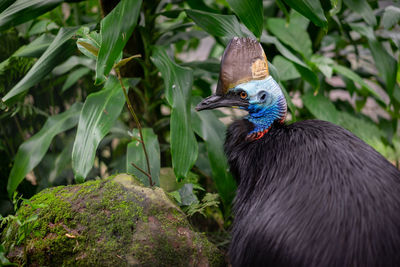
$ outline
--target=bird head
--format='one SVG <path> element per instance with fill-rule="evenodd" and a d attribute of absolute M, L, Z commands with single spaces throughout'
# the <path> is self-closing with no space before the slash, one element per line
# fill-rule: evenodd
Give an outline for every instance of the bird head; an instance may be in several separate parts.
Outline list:
<path fill-rule="evenodd" d="M 269 74 L 268 69 L 267 59 L 260 43 L 251 38 L 243 38 L 235 37 L 230 42 L 225 50 L 221 60 L 220 74 L 218 83 L 216 93 L 206 98 L 197 105 L 196 110 L 201 111 L 201 110 L 212 109 L 220 107 L 231 107 L 243 109 L 249 112 L 247 119 L 255 125 L 254 129 L 247 135 L 251 139 L 259 139 L 266 133 L 275 121 L 283 122 L 286 116 L 286 101 L 279 85 Z"/>

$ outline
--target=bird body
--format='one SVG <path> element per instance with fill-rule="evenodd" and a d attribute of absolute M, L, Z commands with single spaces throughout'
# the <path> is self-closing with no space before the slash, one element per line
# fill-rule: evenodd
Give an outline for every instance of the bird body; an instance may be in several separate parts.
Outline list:
<path fill-rule="evenodd" d="M 335 266 L 339 267 L 354 266 L 400 266 L 400 178 L 399 171 L 375 150 L 348 131 L 329 122 L 314 120 L 298 122 L 288 125 L 275 123 L 261 139 L 254 141 L 245 140 L 254 127 L 247 119 L 234 122 L 228 130 L 225 148 L 231 171 L 239 184 L 234 205 L 235 216 L 229 253 L 232 266 Z"/>
<path fill-rule="evenodd" d="M 313 120 L 285 124 L 286 102 L 280 87 L 269 74 L 265 54 L 260 44 L 251 38 L 234 38 L 227 47 L 222 58 L 220 76 L 216 94 L 205 99 L 197 106 L 197 110 L 209 109 L 225 106 L 239 107 L 250 113 L 243 119 L 235 122 L 229 127 L 226 138 L 225 149 L 231 172 L 239 184 L 234 203 L 234 218 L 229 255 L 232 267 L 238 266 L 339 267 L 400 266 L 400 171 L 371 147 L 350 132 L 329 122 Z"/>

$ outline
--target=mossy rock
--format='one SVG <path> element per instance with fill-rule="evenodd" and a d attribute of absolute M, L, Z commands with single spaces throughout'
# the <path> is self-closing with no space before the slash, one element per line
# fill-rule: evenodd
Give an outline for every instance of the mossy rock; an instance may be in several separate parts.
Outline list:
<path fill-rule="evenodd" d="M 9 260 L 20 265 L 37 266 L 219 266 L 224 265 L 223 257 L 216 247 L 208 241 L 204 234 L 194 232 L 190 226 L 184 214 L 167 196 L 161 188 L 151 188 L 143 187 L 131 175 L 121 174 L 104 180 L 89 181 L 83 184 L 50 188 L 43 191 L 34 196 L 30 201 L 32 205 L 23 205 L 18 212 L 18 217 L 27 218 L 34 214 L 38 215 L 37 219 L 31 222 L 32 229 L 26 240 L 19 245 L 14 245 L 20 237 L 16 223 L 10 223 L 2 234 Z M 33 208 L 39 204 L 45 204 L 45 207 Z M 4 240 L 7 232 L 8 238 Z"/>

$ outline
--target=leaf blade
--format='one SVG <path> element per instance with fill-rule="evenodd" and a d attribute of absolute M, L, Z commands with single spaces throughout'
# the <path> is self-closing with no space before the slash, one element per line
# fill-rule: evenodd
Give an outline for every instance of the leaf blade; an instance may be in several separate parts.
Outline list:
<path fill-rule="evenodd" d="M 242 30 L 239 22 L 236 17 L 237 16 L 231 15 L 224 15 L 213 13 L 197 10 L 186 10 L 186 13 L 197 25 L 210 34 L 217 37 L 225 38 L 226 40 L 231 39 L 236 36 L 239 37 L 246 37 L 246 35 Z"/>
<path fill-rule="evenodd" d="M 11 5 L 0 14 L 0 32 L 14 26 L 18 25 L 37 17 L 53 9 L 59 4 L 63 2 L 63 0 L 18 0 Z"/>
<path fill-rule="evenodd" d="M 78 128 L 73 147 L 72 156 L 72 165 L 76 180 L 79 182 L 83 182 L 91 169 L 94 161 L 97 147 L 100 142 L 109 131 L 124 107 L 125 100 L 123 92 L 119 83 L 115 78 L 110 78 L 107 82 L 102 90 L 91 94 L 87 97 L 82 109 L 79 119 Z"/>
<path fill-rule="evenodd" d="M 261 36 L 263 25 L 264 16 L 263 11 L 263 4 L 261 0 L 227 0 L 230 6 L 235 13 L 253 34 L 258 38 Z"/>
<path fill-rule="evenodd" d="M 101 22 L 101 27 L 100 31 L 101 35 L 101 44 L 96 65 L 96 84 L 99 84 L 105 80 L 105 76 L 107 76 L 111 70 L 115 62 L 122 52 L 123 49 L 130 37 L 137 23 L 142 2 L 142 0 L 121 0 L 118 4 Z"/>
<path fill-rule="evenodd" d="M 226 127 L 216 116 L 213 111 L 207 111 L 196 112 L 193 104 L 192 113 L 192 123 L 194 131 L 205 141 L 208 156 L 211 167 L 213 180 L 214 180 L 217 190 L 221 197 L 224 206 L 229 209 L 234 197 L 234 193 L 236 190 L 236 182 L 228 171 L 229 167 L 226 158 L 223 147 L 224 139 L 224 135 L 220 134 L 226 132 Z M 193 102 L 199 102 L 198 98 Z"/>
<path fill-rule="evenodd" d="M 63 113 L 49 117 L 40 131 L 22 144 L 19 148 L 11 171 L 8 179 L 7 190 L 10 196 L 11 196 L 28 172 L 36 167 L 44 156 L 50 145 L 51 141 L 56 135 L 73 127 L 78 123 L 79 115 L 82 108 L 82 103 L 75 103 L 72 107 Z"/>
<path fill-rule="evenodd" d="M 364 20 L 365 21 L 370 25 L 372 26 L 376 26 L 377 22 L 372 9 L 366 0 L 344 0 L 344 3 L 352 10 L 357 13 L 361 15 Z"/>
<path fill-rule="evenodd" d="M 150 167 L 150 172 L 153 182 L 156 186 L 160 186 L 160 149 L 157 135 L 154 133 L 152 128 L 142 128 L 144 142 L 145 144 L 149 159 Z M 147 171 L 147 165 L 144 152 L 143 151 L 142 145 L 138 140 L 134 140 L 129 143 L 127 147 L 126 168 L 127 172 L 134 174 L 146 187 L 150 185 L 148 177 L 145 175 L 131 164 L 132 162 L 143 170 Z M 136 128 L 132 132 L 135 137 L 139 138 L 139 132 Z"/>
<path fill-rule="evenodd" d="M 317 0 L 284 0 L 289 6 L 297 11 L 304 16 L 309 19 L 316 25 L 322 27 L 327 27 L 328 23 L 321 5 L 319 1 Z"/>
<path fill-rule="evenodd" d="M 166 98 L 169 104 L 172 108 L 170 124 L 171 134 L 171 146 L 172 162 L 175 173 L 178 179 L 185 178 L 196 160 L 198 152 L 198 147 L 191 125 L 190 101 L 193 78 L 192 71 L 189 69 L 179 66 L 170 59 L 162 47 L 156 46 L 151 59 L 163 76 L 166 93 Z"/>
<path fill-rule="evenodd" d="M 74 52 L 75 48 L 74 42 L 70 39 L 74 34 L 78 28 L 61 28 L 57 35 L 53 41 L 43 54 L 24 77 L 24 78 L 19 81 L 2 99 L 6 104 L 11 102 L 16 96 L 28 90 L 34 85 L 40 81 L 57 65 L 63 61 L 67 58 Z"/>

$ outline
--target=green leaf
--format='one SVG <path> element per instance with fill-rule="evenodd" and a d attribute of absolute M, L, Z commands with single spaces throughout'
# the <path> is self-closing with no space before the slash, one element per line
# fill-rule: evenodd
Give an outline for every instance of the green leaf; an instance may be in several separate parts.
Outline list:
<path fill-rule="evenodd" d="M 339 64 L 335 64 L 332 66 L 334 71 L 335 72 L 342 75 L 347 78 L 359 84 L 362 88 L 363 89 L 367 91 L 372 95 L 378 100 L 382 102 L 384 102 L 380 95 L 376 93 L 374 89 L 367 84 L 361 77 L 350 69 L 344 66 L 338 65 Z"/>
<path fill-rule="evenodd" d="M 96 84 L 99 84 L 105 81 L 105 76 L 107 76 L 111 70 L 118 58 L 121 54 L 123 49 L 130 37 L 136 25 L 140 11 L 142 0 L 121 0 L 118 4 L 101 22 L 100 30 L 101 42 L 96 68 Z"/>
<path fill-rule="evenodd" d="M 0 13 L 2 12 L 17 0 L 0 0 Z"/>
<path fill-rule="evenodd" d="M 13 55 L 13 56 L 20 57 L 40 57 L 46 50 L 54 40 L 54 36 L 49 34 L 43 34 L 27 45 L 17 50 Z"/>
<path fill-rule="evenodd" d="M 295 67 L 292 62 L 279 55 L 275 56 L 272 63 L 276 68 L 279 74 L 279 75 L 281 81 L 285 81 L 300 78 L 300 74 L 299 73 Z"/>
<path fill-rule="evenodd" d="M 375 39 L 368 42 L 368 43 L 377 68 L 381 77 L 384 79 L 388 95 L 392 98 L 393 94 L 394 87 L 396 82 L 397 68 L 397 63 L 395 59 L 389 54 L 380 41 Z"/>
<path fill-rule="evenodd" d="M 226 207 L 228 210 L 234 197 L 234 193 L 236 190 L 236 182 L 228 171 L 229 167 L 225 156 L 223 146 L 225 138 L 226 126 L 220 121 L 213 111 L 207 110 L 199 112 L 195 111 L 193 105 L 192 112 L 192 125 L 194 130 L 205 142 L 208 156 L 211 167 L 213 180 L 214 180 L 216 187 L 225 207 Z M 200 102 L 201 99 L 197 98 L 192 102 L 196 103 Z"/>
<path fill-rule="evenodd" d="M 94 31 L 84 35 L 84 37 L 78 39 L 77 42 L 77 46 L 80 51 L 89 58 L 97 60 L 98 55 L 100 48 L 101 38 L 100 34 Z M 83 28 L 79 29 L 82 30 L 82 29 Z"/>
<path fill-rule="evenodd" d="M 309 58 L 312 54 L 312 47 L 311 40 L 309 36 L 307 31 L 301 27 L 301 24 L 295 22 L 297 21 L 291 21 L 288 25 L 284 19 L 276 18 L 272 18 L 267 20 L 268 30 L 271 32 L 279 39 L 284 43 L 299 53 L 305 58 Z"/>
<path fill-rule="evenodd" d="M 180 196 L 181 202 L 180 204 L 183 205 L 187 206 L 199 202 L 196 196 L 193 191 L 193 184 L 189 183 L 190 184 L 185 184 L 183 187 L 178 190 Z"/>
<path fill-rule="evenodd" d="M 66 168 L 70 169 L 71 167 L 71 157 L 73 145 L 73 139 L 68 138 L 68 141 L 64 143 L 64 147 L 62 151 L 54 158 L 54 162 L 50 172 L 48 174 L 47 178 L 49 185 L 54 185 L 56 181 L 56 179 Z"/>
<path fill-rule="evenodd" d="M 171 146 L 172 162 L 175 173 L 178 179 L 185 178 L 196 160 L 198 152 L 198 147 L 191 125 L 190 101 L 193 79 L 191 70 L 178 65 L 170 59 L 166 53 L 164 48 L 156 46 L 151 59 L 161 73 L 164 80 L 166 98 L 169 104 L 172 108 L 170 123 L 171 135 Z"/>
<path fill-rule="evenodd" d="M 314 95 L 310 90 L 309 92 L 303 95 L 302 100 L 304 105 L 312 114 L 316 118 L 338 124 L 339 120 L 338 112 L 337 112 L 336 108 L 331 101 L 327 98 L 320 94 Z"/>
<path fill-rule="evenodd" d="M 95 71 L 94 64 L 96 63 L 91 59 L 84 57 L 71 56 L 70 58 L 69 58 L 63 63 L 59 65 L 55 68 L 53 69 L 52 74 L 57 75 L 62 75 L 68 72 L 75 67 L 79 65 L 80 65 L 84 66 L 93 71 Z"/>
<path fill-rule="evenodd" d="M 360 23 L 354 23 L 350 24 L 351 28 L 367 38 L 369 47 L 375 62 L 376 67 L 378 70 L 380 75 L 385 82 L 387 92 L 391 99 L 393 98 L 393 92 L 396 81 L 397 69 L 397 63 L 395 59 L 390 55 L 384 47 L 381 42 L 376 39 L 373 29 Z"/>
<path fill-rule="evenodd" d="M 239 37 L 246 37 L 246 34 L 242 32 L 241 26 L 239 22 L 236 17 L 237 16 L 231 15 L 224 15 L 197 10 L 186 10 L 186 13 L 197 25 L 210 34 L 214 36 L 223 38 L 227 41 L 231 39 L 236 36 Z"/>
<path fill-rule="evenodd" d="M 14 164 L 10 173 L 7 186 L 7 190 L 10 196 L 11 196 L 25 176 L 29 172 L 39 164 L 48 149 L 53 138 L 58 134 L 72 128 L 77 124 L 82 105 L 81 103 L 75 103 L 72 107 L 63 113 L 49 117 L 40 131 L 24 142 L 19 148 L 14 161 Z"/>
<path fill-rule="evenodd" d="M 393 6 L 389 6 L 385 8 L 385 10 L 381 23 L 385 29 L 388 29 L 399 23 L 400 17 L 400 8 L 398 7 Z"/>
<path fill-rule="evenodd" d="M 132 165 L 132 162 L 143 170 L 147 172 L 147 167 L 146 160 L 142 145 L 139 141 L 133 140 L 128 144 L 127 149 L 126 168 L 127 172 L 134 174 L 144 185 L 148 186 L 150 185 L 148 177 Z M 157 135 L 154 133 L 152 128 L 142 128 L 144 142 L 146 146 L 146 150 L 148 154 L 150 166 L 150 171 L 153 183 L 157 186 L 160 186 L 160 149 Z M 133 134 L 134 138 L 140 140 L 139 133 L 138 129 L 133 129 Z"/>
<path fill-rule="evenodd" d="M 77 81 L 90 72 L 90 69 L 89 69 L 85 67 L 78 68 L 80 69 L 75 70 L 69 74 L 61 90 L 62 94 L 64 92 L 77 82 Z"/>
<path fill-rule="evenodd" d="M 164 191 L 169 192 L 175 191 L 179 189 L 179 185 L 177 182 L 177 181 L 176 177 L 172 168 L 168 167 L 164 167 L 160 169 L 160 175 L 159 179 L 160 183 L 160 186 Z"/>
<path fill-rule="evenodd" d="M 377 22 L 372 9 L 369 4 L 367 0 L 344 0 L 344 3 L 353 11 L 361 15 L 365 22 L 366 21 L 369 25 L 373 26 L 376 26 Z"/>
<path fill-rule="evenodd" d="M 114 77 L 110 77 L 102 90 L 91 94 L 86 99 L 79 120 L 78 128 L 73 148 L 72 157 L 72 165 L 76 180 L 79 182 L 83 182 L 93 165 L 98 144 L 109 131 L 120 114 L 124 106 L 125 100 L 123 92 L 119 83 Z"/>
<path fill-rule="evenodd" d="M 270 44 L 274 44 L 280 53 L 286 58 L 294 63 L 309 69 L 309 67 L 300 59 L 295 55 L 279 41 L 276 37 L 263 34 L 260 40 L 263 43 Z"/>
<path fill-rule="evenodd" d="M 332 77 L 333 69 L 332 65 L 333 67 L 334 61 L 330 58 L 326 57 L 316 54 L 315 54 L 311 57 L 310 61 L 315 64 L 318 69 L 329 79 Z"/>
<path fill-rule="evenodd" d="M 31 87 L 35 85 L 43 79 L 46 75 L 50 73 L 53 68 L 61 63 L 73 53 L 75 49 L 74 42 L 71 38 L 74 34 L 78 28 L 61 28 L 54 40 L 43 54 L 32 67 L 22 80 L 21 80 L 4 96 L 2 100 L 7 103 L 12 102 L 12 99 L 18 95 L 26 91 Z"/>
<path fill-rule="evenodd" d="M 346 112 L 339 112 L 339 125 L 347 129 L 353 133 L 361 139 L 381 153 L 384 153 L 387 146 L 382 143 L 381 139 L 386 139 L 386 135 L 376 125 L 369 121 L 356 117 L 353 115 Z"/>
<path fill-rule="evenodd" d="M 341 126 L 347 129 L 356 135 L 361 139 L 379 151 L 383 151 L 385 149 L 385 145 L 379 140 L 382 138 L 386 138 L 384 134 L 377 126 L 372 123 L 360 118 L 354 116 L 346 112 L 338 111 L 331 101 L 327 98 L 319 94 L 315 96 L 310 92 L 301 97 L 305 106 L 315 117 L 319 119 L 328 121 Z"/>
<path fill-rule="evenodd" d="M 186 62 L 182 63 L 182 66 L 186 66 L 195 69 L 200 69 L 209 72 L 215 73 L 219 73 L 220 69 L 220 61 L 214 58 L 210 58 L 203 61 L 198 61 Z"/>
<path fill-rule="evenodd" d="M 357 83 L 361 86 L 361 88 L 365 90 L 375 97 L 375 99 L 382 103 L 384 103 L 384 102 L 381 96 L 375 92 L 375 90 L 370 86 L 356 73 L 350 69 L 344 66 L 343 66 L 335 64 L 331 67 L 333 67 L 333 71 L 344 76 L 345 77 Z"/>
<path fill-rule="evenodd" d="M 55 29 L 59 29 L 59 26 L 55 23 L 52 21 L 48 19 L 41 19 L 31 27 L 28 33 L 28 36 L 31 36 L 39 34 L 48 32 Z"/>
<path fill-rule="evenodd" d="M 329 12 L 330 16 L 332 17 L 339 13 L 342 7 L 342 0 L 330 0 L 331 5 L 332 9 Z"/>
<path fill-rule="evenodd" d="M 230 6 L 235 13 L 240 19 L 254 35 L 258 38 L 261 36 L 263 25 L 264 16 L 263 11 L 263 4 L 262 0 L 227 0 Z"/>
<path fill-rule="evenodd" d="M 317 76 L 313 70 L 300 59 L 295 55 L 280 42 L 276 37 L 267 35 L 268 34 L 263 34 L 260 40 L 261 40 L 262 43 L 272 44 L 271 43 L 275 45 L 279 52 L 287 59 L 293 62 L 296 69 L 300 74 L 302 78 L 308 82 L 315 88 L 319 88 L 319 80 Z"/>
<path fill-rule="evenodd" d="M 304 16 L 309 19 L 316 25 L 322 27 L 326 28 L 328 24 L 319 0 L 284 0 L 289 6 L 297 11 Z"/>
<path fill-rule="evenodd" d="M 51 10 L 64 1 L 62 0 L 18 0 L 10 6 L 0 14 L 0 31 L 5 30 L 13 26 L 15 26 L 28 21 L 41 15 Z"/>
<path fill-rule="evenodd" d="M 118 69 L 124 66 L 133 59 L 135 58 L 139 58 L 142 56 L 139 54 L 135 55 L 134 55 L 130 57 L 121 59 L 121 60 L 114 65 L 114 68 L 117 69 Z"/>

